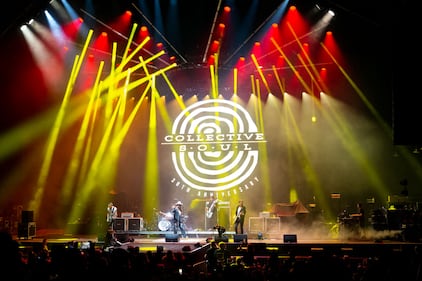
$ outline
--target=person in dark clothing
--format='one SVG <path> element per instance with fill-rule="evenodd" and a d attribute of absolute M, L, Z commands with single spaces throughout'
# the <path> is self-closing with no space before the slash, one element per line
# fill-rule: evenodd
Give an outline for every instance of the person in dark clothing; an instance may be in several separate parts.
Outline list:
<path fill-rule="evenodd" d="M 234 225 L 235 233 L 238 234 L 243 234 L 244 232 L 244 225 L 246 210 L 246 208 L 243 203 L 243 200 L 239 200 L 237 207 L 235 209 L 235 218 Z"/>
<path fill-rule="evenodd" d="M 174 230 L 174 234 L 177 234 L 178 230 L 180 230 L 181 234 L 182 237 L 185 238 L 187 237 L 185 227 L 184 229 L 183 216 L 183 208 L 182 210 L 183 203 L 180 201 L 178 201 L 174 206 L 172 210 L 173 216 Z"/>
<path fill-rule="evenodd" d="M 360 228 L 364 228 L 365 226 L 365 212 L 362 203 L 357 203 L 357 213 L 356 213 L 358 216 L 358 223 Z"/>
<path fill-rule="evenodd" d="M 356 206 L 356 212 L 351 215 L 354 220 L 354 230 L 356 234 L 362 237 L 366 234 L 364 233 L 365 227 L 365 212 L 362 203 L 358 202 Z"/>
<path fill-rule="evenodd" d="M 204 256 L 205 262 L 206 262 L 207 272 L 210 274 L 212 274 L 216 272 L 217 270 L 217 263 L 216 252 L 218 249 L 218 245 L 217 241 L 213 240 L 210 243 L 210 248 L 208 249 L 207 250 Z"/>
<path fill-rule="evenodd" d="M 211 195 L 209 199 L 206 203 L 205 209 L 206 219 L 206 225 L 205 229 L 211 230 L 212 228 L 218 224 L 217 217 L 218 199 L 213 196 L 215 195 Z"/>

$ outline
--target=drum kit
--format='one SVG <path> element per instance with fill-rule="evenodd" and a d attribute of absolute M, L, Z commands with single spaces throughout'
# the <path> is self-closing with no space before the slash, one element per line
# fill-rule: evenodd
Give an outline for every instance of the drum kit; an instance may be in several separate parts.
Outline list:
<path fill-rule="evenodd" d="M 158 221 L 158 229 L 161 231 L 173 231 L 174 229 L 173 216 L 171 212 L 167 212 L 165 213 L 160 211 L 159 214 L 160 217 Z M 185 224 L 188 218 L 188 216 L 182 216 L 182 223 Z"/>

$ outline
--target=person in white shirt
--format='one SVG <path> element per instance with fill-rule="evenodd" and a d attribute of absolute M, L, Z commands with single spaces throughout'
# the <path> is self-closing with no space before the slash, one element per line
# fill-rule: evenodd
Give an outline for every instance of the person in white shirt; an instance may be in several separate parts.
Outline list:
<path fill-rule="evenodd" d="M 117 217 L 117 207 L 111 202 L 109 203 L 108 203 L 106 219 L 108 226 L 109 229 L 113 229 L 114 224 L 115 220 Z"/>

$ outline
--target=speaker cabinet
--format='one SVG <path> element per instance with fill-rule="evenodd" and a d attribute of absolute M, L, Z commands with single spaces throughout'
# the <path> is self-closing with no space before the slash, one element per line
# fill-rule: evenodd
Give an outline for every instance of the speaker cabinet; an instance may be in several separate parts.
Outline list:
<path fill-rule="evenodd" d="M 143 230 L 143 218 L 130 218 L 128 219 L 127 220 L 127 227 L 128 231 L 139 231 Z"/>
<path fill-rule="evenodd" d="M 36 223 L 34 222 L 30 222 L 28 223 L 19 223 L 18 226 L 18 237 L 21 238 L 33 238 L 36 234 Z"/>
<path fill-rule="evenodd" d="M 35 221 L 34 220 L 34 211 L 23 210 L 21 213 L 21 223 L 24 224 L 31 222 Z"/>
<path fill-rule="evenodd" d="M 114 221 L 113 230 L 118 231 L 124 231 L 125 229 L 125 219 L 123 218 L 116 218 Z"/>
<path fill-rule="evenodd" d="M 247 234 L 234 234 L 233 239 L 234 237 L 234 242 L 238 242 L 247 243 L 248 241 Z"/>
<path fill-rule="evenodd" d="M 261 256 L 268 255 L 267 244 L 265 243 L 252 243 L 247 245 L 247 251 L 254 254 L 256 256 Z"/>
<path fill-rule="evenodd" d="M 249 233 L 255 233 L 264 232 L 265 227 L 264 224 L 264 218 L 262 217 L 250 217 L 249 220 Z"/>
<path fill-rule="evenodd" d="M 120 216 L 122 217 L 120 218 L 126 218 L 126 219 L 130 218 L 134 218 L 134 213 L 132 212 L 122 212 Z"/>
<path fill-rule="evenodd" d="M 131 241 L 130 237 L 128 233 L 116 233 L 115 235 L 115 239 L 121 243 L 131 242 L 129 241 Z"/>
<path fill-rule="evenodd" d="M 295 234 L 284 234 L 283 237 L 283 242 L 286 243 L 297 243 L 297 235 Z"/>
<path fill-rule="evenodd" d="M 223 235 L 221 236 L 215 236 L 214 239 L 217 243 L 222 242 L 229 242 L 229 240 L 227 236 Z"/>
<path fill-rule="evenodd" d="M 179 235 L 177 234 L 165 234 L 165 242 L 179 242 Z"/>
<path fill-rule="evenodd" d="M 269 218 L 265 218 L 265 232 L 268 233 L 280 233 L 281 229 L 280 225 L 280 218 L 278 217 L 271 217 Z"/>

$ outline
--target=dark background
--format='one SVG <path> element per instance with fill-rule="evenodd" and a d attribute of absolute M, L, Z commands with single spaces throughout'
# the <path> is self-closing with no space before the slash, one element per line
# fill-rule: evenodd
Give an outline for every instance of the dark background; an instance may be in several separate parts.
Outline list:
<path fill-rule="evenodd" d="M 341 0 L 337 1 L 293 1 L 289 4 L 295 4 L 300 8 L 308 8 L 316 3 L 324 7 L 328 7 L 334 10 L 337 15 L 332 27 L 341 39 L 342 48 L 349 56 L 361 73 L 362 81 L 370 89 L 369 96 L 385 119 L 390 121 L 393 131 L 392 143 L 396 145 L 422 146 L 422 131 L 417 124 L 422 120 L 421 102 L 420 71 L 414 70 L 419 68 L 422 62 L 422 56 L 418 47 L 417 40 L 420 33 L 419 11 L 421 10 L 421 1 L 412 1 L 408 0 L 390 1 Z M 2 9 L 0 20 L 0 38 L 5 54 L 14 51 L 13 46 L 8 45 L 17 33 L 18 26 L 37 16 L 51 1 L 35 0 L 19 0 L 9 2 L 7 8 Z M 199 23 L 183 39 L 183 44 L 177 46 L 183 56 L 187 58 L 189 64 L 194 64 L 200 62 L 204 48 L 193 39 L 192 32 L 202 32 L 205 38 L 208 30 L 202 29 Z M 186 17 L 213 18 L 214 9 L 209 8 L 215 6 L 215 1 L 183 1 L 185 9 L 180 10 Z M 92 1 L 95 6 L 102 7 L 103 18 L 111 17 L 112 14 L 131 6 L 131 1 L 100 1 Z M 280 1 L 263 0 L 259 8 L 263 17 L 257 19 L 257 23 L 265 18 L 267 14 L 279 5 Z M 377 55 L 378 65 L 365 65 L 366 57 Z M 17 116 L 12 119 L 5 117 L 1 123 L 5 128 L 11 124 L 7 121 L 17 120 L 22 116 Z M 82 5 L 83 1 L 71 1 L 73 5 Z M 7 71 L 2 76 L 3 80 L 11 73 Z M 251 1 L 243 1 L 246 8 Z"/>

